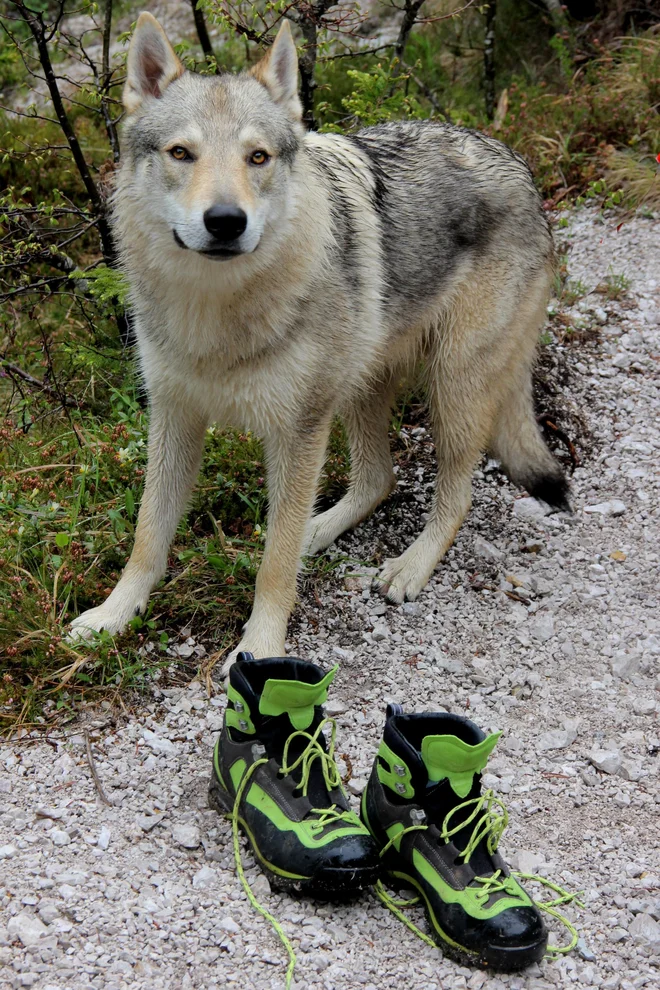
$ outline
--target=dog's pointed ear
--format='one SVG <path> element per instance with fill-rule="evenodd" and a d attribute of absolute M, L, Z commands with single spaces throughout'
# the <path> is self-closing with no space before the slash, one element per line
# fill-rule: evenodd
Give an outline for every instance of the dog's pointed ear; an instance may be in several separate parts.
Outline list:
<path fill-rule="evenodd" d="M 127 58 L 127 78 L 123 93 L 124 106 L 129 113 L 136 111 L 146 97 L 160 98 L 169 84 L 184 72 L 184 68 L 175 53 L 158 21 L 149 12 L 142 12 L 138 18 L 135 31 L 132 37 Z"/>
<path fill-rule="evenodd" d="M 298 61 L 296 49 L 288 20 L 284 20 L 269 51 L 250 71 L 253 76 L 267 88 L 273 100 L 284 108 L 290 117 L 299 122 L 302 116 L 302 108 L 298 94 Z"/>

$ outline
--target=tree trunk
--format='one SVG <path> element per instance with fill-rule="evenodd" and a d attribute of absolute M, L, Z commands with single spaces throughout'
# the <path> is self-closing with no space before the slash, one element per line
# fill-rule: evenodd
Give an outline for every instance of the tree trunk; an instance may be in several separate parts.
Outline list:
<path fill-rule="evenodd" d="M 300 94 L 303 110 L 303 122 L 309 130 L 316 130 L 316 125 L 314 114 L 314 95 L 316 86 L 315 75 L 318 42 L 316 25 L 311 19 L 301 18 L 300 25 L 305 43 L 305 47 L 299 58 L 299 68 L 301 80 Z"/>
<path fill-rule="evenodd" d="M 541 2 L 550 15 L 555 31 L 560 32 L 567 28 L 567 19 L 565 11 L 560 0 L 541 0 Z"/>
<path fill-rule="evenodd" d="M 401 23 L 399 33 L 395 45 L 395 56 L 398 60 L 400 64 L 402 62 L 408 39 L 416 20 L 417 15 L 425 0 L 406 0 L 404 11 L 404 15 Z M 398 66 L 394 71 L 397 75 L 400 68 Z"/>
<path fill-rule="evenodd" d="M 33 11 L 21 3 L 17 5 L 22 17 L 31 31 L 37 48 L 39 60 L 58 121 L 69 146 L 74 161 L 86 190 L 99 232 L 103 257 L 107 264 L 112 265 L 115 260 L 115 249 L 106 211 L 73 127 L 66 110 L 64 104 L 50 57 L 42 13 Z"/>
<path fill-rule="evenodd" d="M 494 55 L 495 35 L 496 0 L 489 0 L 485 10 L 484 68 L 485 84 L 485 107 L 488 120 L 493 120 L 495 109 L 495 59 Z"/>
<path fill-rule="evenodd" d="M 111 147 L 114 162 L 118 163 L 120 159 L 120 149 L 117 131 L 116 123 L 112 116 L 108 103 L 108 93 L 111 85 L 112 73 L 110 62 L 110 50 L 113 8 L 113 0 L 106 0 L 104 16 L 104 22 L 102 46 L 102 68 L 100 84 L 101 96 L 101 109 L 109 142 Z"/>
<path fill-rule="evenodd" d="M 207 60 L 215 60 L 215 55 L 207 28 L 203 11 L 197 4 L 197 0 L 190 0 L 197 33 L 200 45 Z M 220 71 L 216 62 L 216 72 Z"/>

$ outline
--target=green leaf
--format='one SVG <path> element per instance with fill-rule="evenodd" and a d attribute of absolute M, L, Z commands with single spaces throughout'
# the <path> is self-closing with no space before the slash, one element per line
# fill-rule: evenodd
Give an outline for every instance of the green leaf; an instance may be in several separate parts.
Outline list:
<path fill-rule="evenodd" d="M 70 541 L 70 536 L 65 533 L 58 533 L 55 538 L 56 545 L 60 548 L 64 548 L 68 546 Z"/>
<path fill-rule="evenodd" d="M 126 489 L 125 494 L 125 504 L 127 513 L 129 518 L 132 519 L 134 515 L 135 507 L 134 498 L 131 489 Z"/>
<path fill-rule="evenodd" d="M 127 305 L 129 288 L 127 280 L 123 274 L 117 270 L 104 265 L 100 265 L 87 271 L 76 270 L 70 273 L 69 278 L 83 280 L 88 284 L 88 290 L 99 302 L 122 307 Z"/>
<path fill-rule="evenodd" d="M 216 554 L 208 554 L 207 559 L 208 563 L 217 570 L 224 573 L 227 569 L 227 558 Z"/>

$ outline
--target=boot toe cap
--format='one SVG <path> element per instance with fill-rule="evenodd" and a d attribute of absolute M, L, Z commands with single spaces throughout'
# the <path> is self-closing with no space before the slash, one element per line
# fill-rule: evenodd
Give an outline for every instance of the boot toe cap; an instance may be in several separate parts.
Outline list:
<path fill-rule="evenodd" d="M 508 908 L 485 923 L 484 938 L 488 943 L 504 947 L 512 947 L 539 943 L 547 939 L 547 931 L 539 911 L 533 906 Z"/>
<path fill-rule="evenodd" d="M 327 854 L 324 858 L 324 865 L 331 868 L 351 870 L 358 869 L 372 869 L 379 866 L 380 859 L 377 847 L 372 837 L 367 834 L 358 834 L 337 840 L 327 847 Z"/>

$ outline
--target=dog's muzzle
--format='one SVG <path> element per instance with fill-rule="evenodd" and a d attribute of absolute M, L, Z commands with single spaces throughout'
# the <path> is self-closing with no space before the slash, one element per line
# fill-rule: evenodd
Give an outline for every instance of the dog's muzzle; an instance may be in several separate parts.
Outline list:
<path fill-rule="evenodd" d="M 240 239 L 248 226 L 248 218 L 246 213 L 239 207 L 228 205 L 217 205 L 207 209 L 203 216 L 204 226 L 212 239 L 206 247 L 194 249 L 200 254 L 211 259 L 226 260 L 245 253 L 240 244 Z M 185 249 L 189 247 L 183 241 L 175 229 L 174 238 L 178 246 Z"/>

